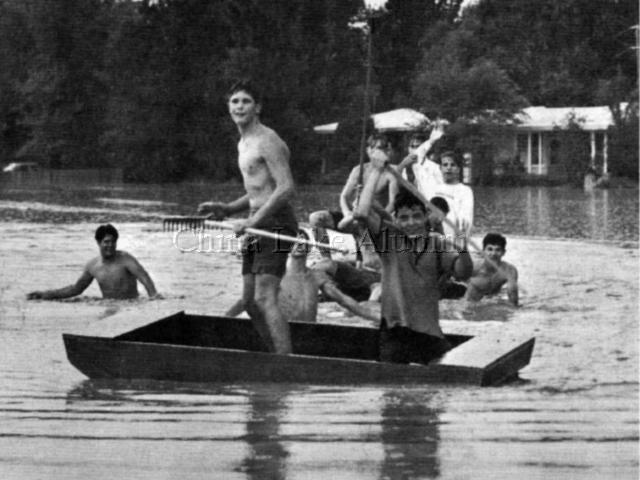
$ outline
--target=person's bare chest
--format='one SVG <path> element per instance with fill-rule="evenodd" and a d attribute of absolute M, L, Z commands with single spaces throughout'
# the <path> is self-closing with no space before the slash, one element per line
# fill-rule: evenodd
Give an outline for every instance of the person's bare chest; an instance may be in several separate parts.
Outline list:
<path fill-rule="evenodd" d="M 249 178 L 264 175 L 267 170 L 267 167 L 265 159 L 257 145 L 252 142 L 245 143 L 241 141 L 238 147 L 238 164 L 241 171 L 244 176 Z"/>
<path fill-rule="evenodd" d="M 103 263 L 95 267 L 91 273 L 98 282 L 99 284 L 113 286 L 129 280 L 131 275 L 125 266 L 117 261 L 112 263 Z"/>
<path fill-rule="evenodd" d="M 500 271 L 493 268 L 485 268 L 481 272 L 481 274 L 488 282 L 490 290 L 494 291 L 500 288 L 503 284 L 507 282 L 507 277 Z"/>

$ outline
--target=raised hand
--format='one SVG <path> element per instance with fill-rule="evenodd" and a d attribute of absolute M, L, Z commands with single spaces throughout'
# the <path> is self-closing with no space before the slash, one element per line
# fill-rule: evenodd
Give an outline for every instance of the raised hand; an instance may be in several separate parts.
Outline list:
<path fill-rule="evenodd" d="M 434 121 L 434 126 L 431 132 L 429 139 L 432 142 L 434 142 L 441 138 L 445 133 L 446 128 L 449 124 L 448 120 L 441 119 Z"/>

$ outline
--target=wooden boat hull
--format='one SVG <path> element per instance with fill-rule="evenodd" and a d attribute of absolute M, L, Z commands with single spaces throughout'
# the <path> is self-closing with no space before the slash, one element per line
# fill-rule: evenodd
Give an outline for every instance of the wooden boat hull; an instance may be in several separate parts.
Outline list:
<path fill-rule="evenodd" d="M 328 384 L 388 383 L 392 384 L 457 383 L 479 385 L 494 385 L 514 377 L 520 369 L 529 363 L 535 339 L 503 342 L 500 348 L 481 348 L 478 337 L 448 335 L 455 348 L 441 359 L 428 365 L 383 363 L 376 361 L 378 336 L 377 329 L 326 324 L 291 322 L 291 332 L 294 355 L 279 355 L 263 351 L 261 343 L 249 320 L 179 313 L 113 338 L 83 336 L 67 334 L 63 336 L 69 362 L 92 379 L 149 379 L 194 382 L 242 382 L 247 381 Z M 489 362 L 482 360 L 482 352 L 490 350 L 493 356 Z M 466 363 L 459 359 L 471 356 Z M 447 360 L 450 353 L 453 362 Z"/>

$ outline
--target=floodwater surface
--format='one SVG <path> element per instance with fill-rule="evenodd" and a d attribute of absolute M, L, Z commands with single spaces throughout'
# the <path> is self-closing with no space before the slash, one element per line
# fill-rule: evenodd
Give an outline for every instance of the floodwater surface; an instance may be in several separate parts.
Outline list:
<path fill-rule="evenodd" d="M 516 310 L 501 299 L 489 299 L 472 306 L 459 301 L 441 302 L 442 325 L 447 332 L 477 334 L 492 328 L 514 329 L 537 338 L 531 364 L 520 372 L 521 381 L 500 387 L 359 385 L 187 384 L 143 381 L 131 382 L 90 381 L 67 362 L 61 337 L 62 332 L 111 336 L 129 330 L 132 317 L 152 321 L 174 311 L 220 314 L 240 295 L 240 260 L 234 252 L 186 253 L 177 248 L 175 233 L 163 232 L 159 220 L 166 213 L 188 213 L 207 189 L 164 186 L 157 189 L 124 185 L 118 190 L 100 186 L 54 193 L 16 188 L 0 195 L 2 246 L 0 250 L 0 334 L 3 345 L 0 368 L 0 479 L 110 479 L 119 478 L 322 479 L 471 478 L 636 479 L 638 475 L 638 248 L 637 191 L 599 191 L 592 198 L 579 191 L 543 190 L 476 190 L 477 243 L 489 228 L 505 232 L 508 242 L 506 259 L 519 268 L 522 306 Z M 149 301 L 142 287 L 139 301 L 103 301 L 95 284 L 80 297 L 64 301 L 25 301 L 27 291 L 73 284 L 87 260 L 98 253 L 92 236 L 97 222 L 112 220 L 120 230 L 119 248 L 134 254 L 150 273 L 165 300 Z M 319 320 L 367 325 L 331 304 L 322 304 Z M 309 201 L 299 208 L 300 217 L 317 206 Z"/>

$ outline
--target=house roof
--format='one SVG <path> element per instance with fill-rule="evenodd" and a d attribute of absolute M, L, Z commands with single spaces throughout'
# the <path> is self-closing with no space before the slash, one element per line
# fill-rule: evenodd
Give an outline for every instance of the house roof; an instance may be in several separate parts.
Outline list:
<path fill-rule="evenodd" d="M 517 123 L 516 128 L 520 130 L 543 131 L 553 130 L 559 128 L 567 128 L 572 120 L 578 124 L 582 130 L 589 131 L 605 130 L 614 125 L 614 120 L 610 108 L 606 106 L 580 107 L 572 107 L 552 108 L 541 106 L 534 106 L 523 109 L 520 113 L 515 116 Z"/>
<path fill-rule="evenodd" d="M 418 111 L 408 108 L 402 108 L 371 115 L 374 124 L 374 128 L 378 131 L 382 132 L 407 131 L 412 131 L 421 129 L 430 123 L 430 119 Z M 338 126 L 338 122 L 326 124 L 313 127 L 314 133 L 323 134 L 334 134 Z"/>

